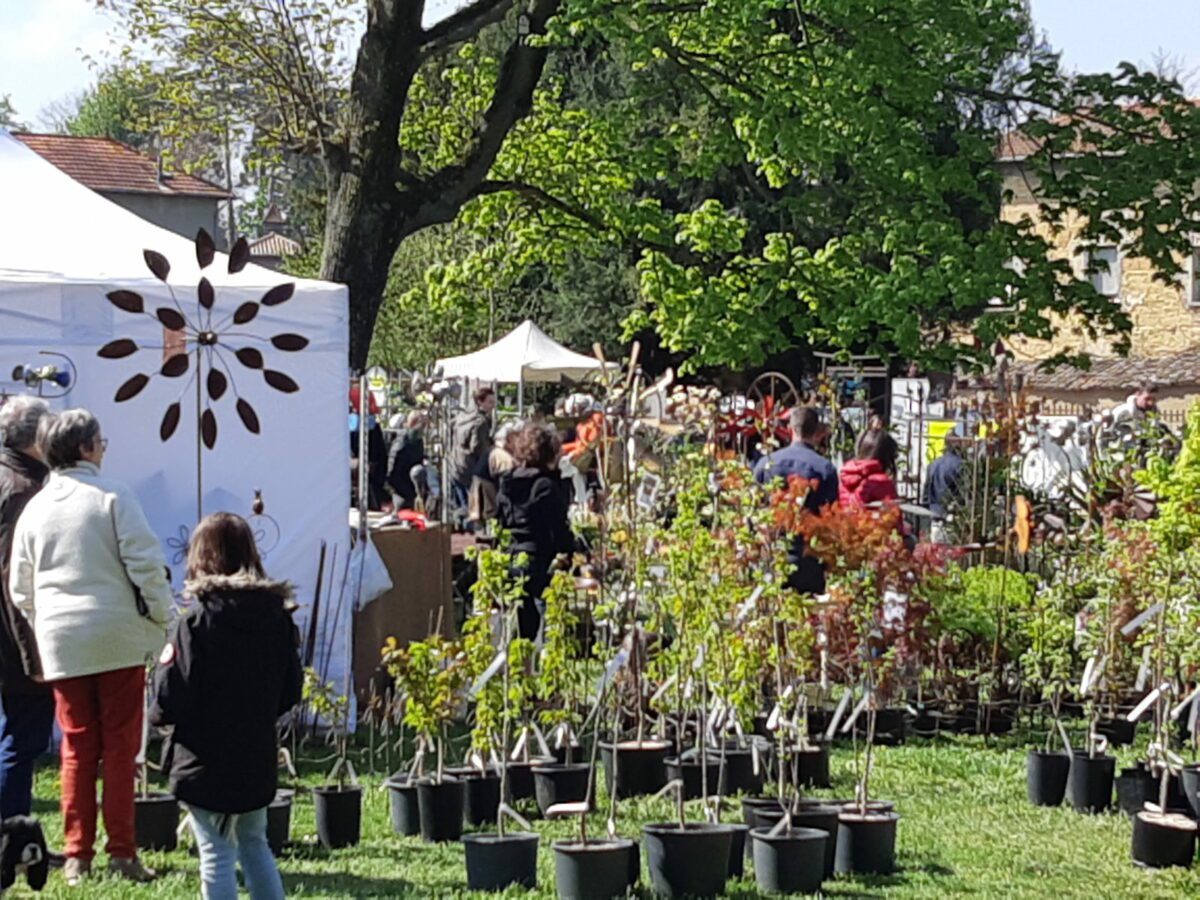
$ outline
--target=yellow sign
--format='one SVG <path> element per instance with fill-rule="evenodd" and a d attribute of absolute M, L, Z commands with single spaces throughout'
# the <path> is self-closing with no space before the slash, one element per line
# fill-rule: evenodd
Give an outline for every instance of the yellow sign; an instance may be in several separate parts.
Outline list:
<path fill-rule="evenodd" d="M 926 462 L 931 463 L 943 453 L 945 445 L 945 438 L 955 430 L 956 422 L 952 420 L 946 421 L 930 421 L 926 423 L 927 431 Z"/>

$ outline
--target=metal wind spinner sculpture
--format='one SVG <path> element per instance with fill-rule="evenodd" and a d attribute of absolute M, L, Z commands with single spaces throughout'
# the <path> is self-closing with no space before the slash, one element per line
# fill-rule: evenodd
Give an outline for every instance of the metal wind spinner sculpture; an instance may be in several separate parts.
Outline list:
<path fill-rule="evenodd" d="M 261 434 L 260 418 L 245 393 L 246 381 L 238 388 L 234 366 L 247 371 L 240 374 L 259 375 L 270 388 L 286 394 L 298 392 L 301 387 L 288 374 L 266 367 L 263 353 L 253 343 L 268 344 L 281 352 L 301 352 L 310 342 L 300 334 L 286 333 L 265 337 L 241 330 L 255 320 L 261 308 L 279 306 L 292 298 L 296 284 L 288 282 L 271 288 L 257 302 L 247 301 L 219 318 L 214 287 L 205 276 L 199 279 L 194 314 L 188 315 L 168 281 L 171 266 L 163 254 L 147 249 L 143 255 L 150 272 L 167 287 L 173 303 L 149 311 L 142 295 L 125 289 L 108 292 L 107 299 L 121 311 L 154 319 L 164 328 L 164 344 L 140 345 L 130 338 L 115 339 L 98 350 L 100 358 L 115 360 L 127 358 L 143 349 L 163 350 L 163 362 L 156 372 L 134 374 L 118 388 L 114 400 L 120 404 L 136 398 L 154 378 L 179 379 L 189 375 L 176 400 L 167 406 L 158 429 L 164 443 L 176 433 L 183 414 L 183 401 L 190 387 L 195 387 L 197 427 L 197 518 L 202 517 L 203 447 L 213 450 L 218 438 L 218 420 L 214 405 L 230 392 L 235 399 L 235 410 L 247 432 Z M 215 259 L 215 242 L 205 230 L 200 228 L 195 241 L 196 259 L 202 271 Z M 237 240 L 229 254 L 228 273 L 238 273 L 250 260 L 249 245 L 244 237 Z"/>

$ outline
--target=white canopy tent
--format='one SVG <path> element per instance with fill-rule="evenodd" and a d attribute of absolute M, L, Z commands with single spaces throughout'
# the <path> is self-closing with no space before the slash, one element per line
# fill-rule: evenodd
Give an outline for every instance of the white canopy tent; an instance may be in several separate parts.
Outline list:
<path fill-rule="evenodd" d="M 524 383 L 559 383 L 564 379 L 581 380 L 589 375 L 602 371 L 605 366 L 600 360 L 574 352 L 555 341 L 530 320 L 526 320 L 506 335 L 490 345 L 472 353 L 438 360 L 437 365 L 445 378 L 461 377 L 479 381 L 518 384 L 522 406 Z"/>
<path fill-rule="evenodd" d="M 6 207 L 0 221 L 0 396 L 43 392 L 55 408 L 86 407 L 98 416 L 109 444 L 104 471 L 136 489 L 179 585 L 187 539 L 199 515 L 225 510 L 245 515 L 255 530 L 270 574 L 296 585 L 300 629 L 306 635 L 318 586 L 318 565 L 324 559 L 313 661 L 327 678 L 348 686 L 354 591 L 346 582 L 349 538 L 345 515 L 349 498 L 347 391 L 348 304 L 345 286 L 297 279 L 293 292 L 266 293 L 289 279 L 253 264 L 232 275 L 221 253 L 202 271 L 214 290 L 200 292 L 201 270 L 193 242 L 151 224 L 90 191 L 0 129 L 0 193 Z M 51 366 L 73 373 L 69 387 L 14 380 L 14 368 Z M 150 271 L 143 250 L 155 250 L 170 263 L 169 275 L 162 281 Z M 202 444 L 202 415 L 211 441 Z M 255 493 L 261 492 L 263 510 L 256 514 Z M 140 386 L 127 400 L 116 396 Z"/>

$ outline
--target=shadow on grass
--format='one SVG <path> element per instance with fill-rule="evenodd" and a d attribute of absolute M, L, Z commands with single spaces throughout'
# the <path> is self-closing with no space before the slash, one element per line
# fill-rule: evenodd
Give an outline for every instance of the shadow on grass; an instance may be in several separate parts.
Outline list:
<path fill-rule="evenodd" d="M 365 876 L 342 872 L 306 872 L 283 875 L 285 891 L 289 896 L 295 893 L 321 896 L 384 897 L 428 896 L 428 885 L 418 886 L 402 878 Z"/>

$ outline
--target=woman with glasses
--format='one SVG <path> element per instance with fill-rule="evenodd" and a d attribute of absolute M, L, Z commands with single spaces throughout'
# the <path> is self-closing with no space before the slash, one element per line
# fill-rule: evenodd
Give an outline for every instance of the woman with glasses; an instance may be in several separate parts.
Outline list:
<path fill-rule="evenodd" d="M 140 883 L 155 878 L 138 860 L 134 829 L 135 760 L 141 747 L 146 664 L 162 650 L 172 600 L 162 548 L 131 488 L 100 474 L 107 443 L 93 414 L 80 409 L 44 418 L 37 437 L 40 451 L 52 473 L 44 489 L 28 503 L 18 522 L 13 543 L 10 584 L 13 603 L 33 625 L 44 679 L 54 688 L 58 722 L 63 733 L 61 773 L 67 883 L 76 886 L 91 872 L 97 821 L 97 777 L 103 766 L 103 807 L 110 872 Z"/>

